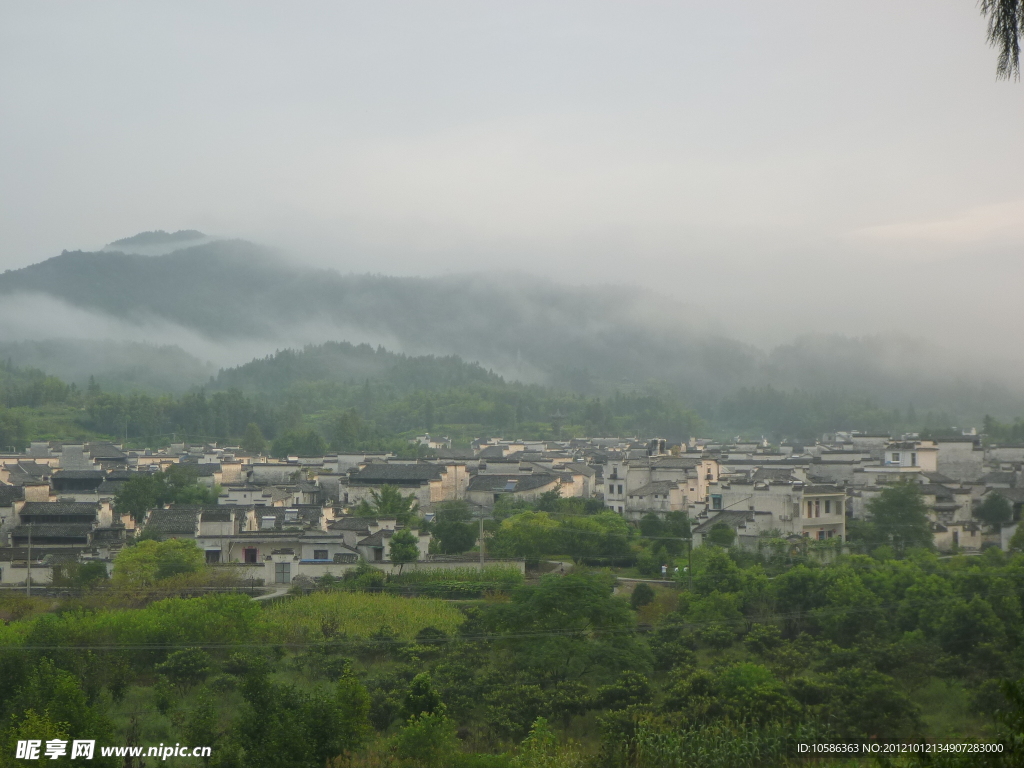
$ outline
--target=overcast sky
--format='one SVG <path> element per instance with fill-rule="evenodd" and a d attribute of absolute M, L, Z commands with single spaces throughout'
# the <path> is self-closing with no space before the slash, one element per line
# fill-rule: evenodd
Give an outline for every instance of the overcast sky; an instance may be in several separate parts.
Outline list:
<path fill-rule="evenodd" d="M 960 334 L 959 343 L 986 333 L 985 314 L 1019 325 L 1019 253 L 1024 240 L 1024 85 L 995 81 L 995 58 L 974 0 L 706 0 L 702 2 L 495 2 L 229 3 L 176 1 L 168 4 L 0 2 L 0 269 L 20 267 L 69 249 L 91 249 L 142 230 L 191 228 L 283 246 L 299 258 L 348 270 L 417 275 L 498 267 L 546 274 L 565 282 L 634 283 L 656 288 L 685 307 L 720 314 L 749 335 L 782 336 L 807 330 L 936 332 Z M 997 280 L 998 310 L 964 276 Z M 938 304 L 942 318 L 921 321 Z"/>

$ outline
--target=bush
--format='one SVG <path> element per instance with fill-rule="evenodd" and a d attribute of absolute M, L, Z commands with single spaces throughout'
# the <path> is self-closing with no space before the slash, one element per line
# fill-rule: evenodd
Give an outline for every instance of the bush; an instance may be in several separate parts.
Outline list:
<path fill-rule="evenodd" d="M 653 602 L 655 598 L 655 591 L 647 584 L 642 582 L 637 584 L 632 593 L 630 599 L 631 607 L 636 610 L 643 606 L 647 605 Z"/>

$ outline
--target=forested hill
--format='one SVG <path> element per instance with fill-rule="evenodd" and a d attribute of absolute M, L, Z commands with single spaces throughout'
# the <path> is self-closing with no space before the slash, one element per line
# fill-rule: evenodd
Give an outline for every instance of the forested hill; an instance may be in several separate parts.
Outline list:
<path fill-rule="evenodd" d="M 101 356 L 82 344 L 73 351 L 10 343 L 19 340 L 9 332 L 0 352 L 3 358 L 83 383 L 92 374 L 108 389 L 181 392 L 209 381 L 211 372 L 256 357 L 252 363 L 221 372 L 212 386 L 273 394 L 305 385 L 385 379 L 396 392 L 445 388 L 500 375 L 507 382 L 535 383 L 588 398 L 657 395 L 716 420 L 760 430 L 782 423 L 844 428 L 902 413 L 899 422 L 979 424 L 986 413 L 1011 420 L 1024 410 L 1021 386 L 987 382 L 985 366 L 960 367 L 966 356 L 946 354 L 919 341 L 893 338 L 808 337 L 767 352 L 716 334 L 711 323 L 693 329 L 681 305 L 639 289 L 564 285 L 559 279 L 491 274 L 406 278 L 316 270 L 287 263 L 271 250 L 240 240 L 209 241 L 157 256 L 118 251 L 168 248 L 204 236 L 199 232 L 145 233 L 94 252 L 70 252 L 0 276 L 0 300 L 20 298 L 30 315 L 37 302 L 53 326 L 60 327 L 61 312 L 79 312 L 74 323 L 106 330 L 132 329 L 123 336 L 153 344 L 180 344 L 193 358 L 178 354 L 171 374 L 150 362 L 170 347 L 133 347 L 118 361 L 114 345 L 106 345 Z M 271 349 L 303 350 L 264 358 Z M 91 344 L 106 344 L 98 334 Z"/>
<path fill-rule="evenodd" d="M 284 350 L 237 367 L 222 370 L 211 383 L 211 388 L 220 390 L 235 389 L 250 393 L 282 395 L 302 384 L 325 382 L 360 384 L 371 381 L 377 386 L 385 386 L 403 395 L 419 391 L 431 392 L 476 384 L 502 386 L 506 383 L 501 377 L 475 363 L 468 363 L 455 356 L 408 356 L 365 344 L 355 345 L 345 342 L 330 342 L 320 345 L 310 345 L 301 350 Z"/>
<path fill-rule="evenodd" d="M 521 381 L 541 382 L 587 394 L 640 385 L 654 378 L 691 391 L 714 392 L 723 378 L 749 381 L 763 356 L 752 347 L 704 333 L 694 338 L 681 327 L 675 307 L 637 291 L 570 287 L 551 280 L 504 275 L 467 275 L 438 278 L 401 278 L 300 268 L 278 261 L 270 251 L 245 241 L 216 241 L 155 257 L 115 252 L 67 252 L 44 262 L 0 275 L 0 295 L 45 294 L 73 306 L 132 322 L 167 322 L 221 341 L 265 339 L 270 349 L 333 340 L 368 343 L 411 354 L 459 355 Z"/>

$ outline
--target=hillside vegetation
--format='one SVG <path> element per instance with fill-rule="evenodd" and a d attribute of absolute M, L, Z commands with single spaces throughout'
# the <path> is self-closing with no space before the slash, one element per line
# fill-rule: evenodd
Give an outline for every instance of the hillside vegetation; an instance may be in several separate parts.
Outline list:
<path fill-rule="evenodd" d="M 772 432 L 805 428 L 875 427 L 892 422 L 895 409 L 907 424 L 978 424 L 987 413 L 1006 420 L 1024 411 L 1020 389 L 992 382 L 988 369 L 969 368 L 923 342 L 897 338 L 806 337 L 765 352 L 722 336 L 708 320 L 695 326 L 653 293 L 604 287 L 578 288 L 516 275 L 466 275 L 437 278 L 402 278 L 311 269 L 286 263 L 270 250 L 239 240 L 208 242 L 154 257 L 108 250 L 99 253 L 67 252 L 46 261 L 0 275 L 0 296 L 44 296 L 58 303 L 46 311 L 59 314 L 61 305 L 96 314 L 98 328 L 115 323 L 152 328 L 151 336 L 187 345 L 189 353 L 224 358 L 254 346 L 303 351 L 222 373 L 214 388 L 275 394 L 296 384 L 390 378 L 399 373 L 388 359 L 363 353 L 361 343 L 402 351 L 423 370 L 416 386 L 437 389 L 471 380 L 534 383 L 590 400 L 658 395 L 729 429 L 755 429 Z M 179 392 L 207 383 L 212 372 L 201 362 L 178 355 L 171 371 L 157 360 L 173 354 L 165 348 L 153 355 L 142 348 L 81 342 L 87 352 L 42 350 L 49 341 L 0 348 L 18 366 L 36 366 L 83 386 L 89 373 L 108 391 Z M 768 412 L 750 392 L 781 392 L 789 401 Z M 452 356 L 484 366 L 478 373 L 446 364 Z M 66 362 L 98 351 L 93 370 Z M 352 341 L 353 347 L 321 345 L 327 339 Z M 798 407 L 811 411 L 795 420 L 788 413 Z"/>

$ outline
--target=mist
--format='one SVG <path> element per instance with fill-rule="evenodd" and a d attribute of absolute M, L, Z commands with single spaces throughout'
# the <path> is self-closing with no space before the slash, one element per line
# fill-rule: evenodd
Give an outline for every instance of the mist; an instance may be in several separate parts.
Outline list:
<path fill-rule="evenodd" d="M 430 291 L 449 282 L 505 295 L 505 312 L 535 285 L 591 297 L 600 310 L 551 316 L 548 327 L 574 339 L 601 339 L 630 319 L 660 338 L 735 340 L 752 359 L 771 360 L 775 349 L 841 334 L 877 365 L 1016 388 L 1022 365 L 1013 345 L 1021 330 L 1016 289 L 1023 279 L 1024 197 L 1020 192 L 1024 108 L 1017 85 L 994 80 L 995 59 L 975 4 L 956 0 L 824 5 L 806 0 L 729 0 L 714 4 L 520 3 L 312 3 L 287 11 L 271 4 L 7 6 L 0 29 L 0 141 L 10 148 L 0 179 L 0 268 L 16 270 L 68 250 L 133 252 L 158 257 L 178 247 L 237 237 L 272 247 L 289 268 L 437 279 Z M 337 313 L 306 305 L 296 318 L 262 302 L 256 316 L 223 318 L 246 332 L 213 332 L 160 312 L 110 313 L 101 303 L 16 290 L 4 296 L 0 314 L 10 342 L 59 338 L 178 346 L 205 367 L 231 366 L 284 347 L 344 338 L 413 354 L 458 352 L 514 379 L 551 382 L 552 368 L 478 337 L 470 344 L 412 334 L 385 322 L 339 320 Z M 198 231 L 203 237 L 165 247 L 112 241 L 154 229 Z M 884 350 L 909 346 L 918 352 L 891 361 Z M 540 333 L 543 324 L 527 322 L 521 332 Z M 523 315 L 544 311 L 528 299 Z"/>

